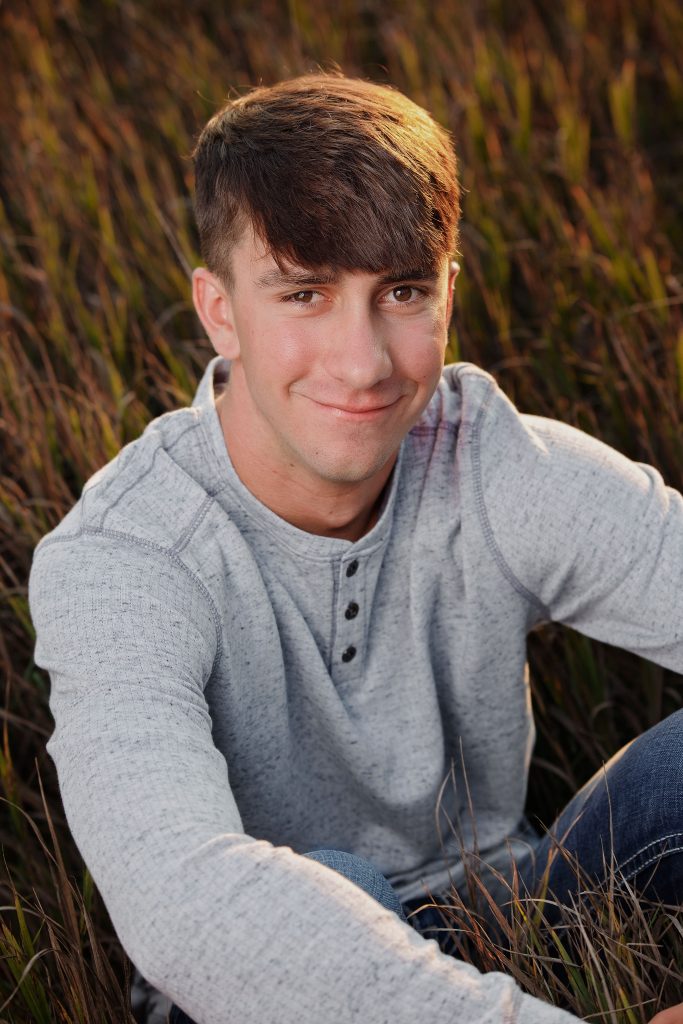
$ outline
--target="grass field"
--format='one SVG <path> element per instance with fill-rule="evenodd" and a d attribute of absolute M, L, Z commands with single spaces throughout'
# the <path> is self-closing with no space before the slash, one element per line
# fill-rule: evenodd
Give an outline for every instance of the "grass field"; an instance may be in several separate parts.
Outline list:
<path fill-rule="evenodd" d="M 199 374 L 213 352 L 191 309 L 189 272 L 200 261 L 191 205 L 193 140 L 204 122 L 229 95 L 321 66 L 396 85 L 454 131 L 464 190 L 461 260 L 448 358 L 469 360 L 489 370 L 522 411 L 560 418 L 604 440 L 633 459 L 656 466 L 670 485 L 683 490 L 683 8 L 674 0 L 529 2 L 391 0 L 288 0 L 93 3 L 37 1 L 0 6 L 0 599 L 0 651 L 4 688 L 0 764 L 2 868 L 0 872 L 0 1022 L 131 1022 L 128 1006 L 129 963 L 65 824 L 53 766 L 43 747 L 52 730 L 48 677 L 32 663 L 34 635 L 26 598 L 32 548 L 73 506 L 86 480 L 161 413 L 191 402 Z M 621 745 L 683 704 L 681 676 L 556 626 L 530 636 L 530 663 L 538 736 L 527 810 L 546 826 L 577 788 Z M 519 913 L 511 939 L 513 952 L 503 961 L 476 933 L 465 938 L 466 953 L 485 970 L 502 963 L 526 988 L 587 1017 L 639 1024 L 683 997 L 683 930 L 679 916 L 638 906 L 620 912 L 606 898 L 591 930 L 574 914 L 582 957 L 569 963 L 564 993 L 543 960 L 548 954 L 564 959 L 558 935 L 542 940 L 537 912 Z"/>

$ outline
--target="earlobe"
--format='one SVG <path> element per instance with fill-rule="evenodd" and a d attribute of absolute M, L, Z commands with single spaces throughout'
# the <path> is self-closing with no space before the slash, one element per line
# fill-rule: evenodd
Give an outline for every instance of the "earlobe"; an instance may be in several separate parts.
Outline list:
<path fill-rule="evenodd" d="M 219 278 L 204 267 L 196 267 L 192 274 L 192 299 L 197 314 L 216 352 L 227 359 L 235 359 L 239 354 L 239 343 L 233 320 L 232 300 Z"/>

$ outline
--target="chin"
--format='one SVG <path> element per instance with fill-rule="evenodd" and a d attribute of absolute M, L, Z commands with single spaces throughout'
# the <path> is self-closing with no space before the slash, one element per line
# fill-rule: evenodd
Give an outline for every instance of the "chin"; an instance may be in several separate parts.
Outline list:
<path fill-rule="evenodd" d="M 359 460 L 334 462 L 321 460 L 316 462 L 309 462 L 309 467 L 315 475 L 330 482 L 347 483 L 359 483 L 372 477 L 381 467 L 382 463 L 374 462 L 370 465 Z"/>

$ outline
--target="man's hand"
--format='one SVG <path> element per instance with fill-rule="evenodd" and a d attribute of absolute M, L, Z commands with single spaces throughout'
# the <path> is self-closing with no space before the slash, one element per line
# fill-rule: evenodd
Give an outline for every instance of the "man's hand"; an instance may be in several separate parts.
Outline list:
<path fill-rule="evenodd" d="M 680 1003 L 658 1013 L 650 1020 L 649 1024 L 683 1024 L 683 1003 Z"/>

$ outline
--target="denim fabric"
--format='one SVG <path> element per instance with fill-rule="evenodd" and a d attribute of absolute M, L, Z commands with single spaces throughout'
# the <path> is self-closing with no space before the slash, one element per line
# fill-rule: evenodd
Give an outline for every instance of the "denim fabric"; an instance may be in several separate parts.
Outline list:
<path fill-rule="evenodd" d="M 625 745 L 576 794 L 537 845 L 495 871 L 482 860 L 471 864 L 501 911 L 509 918 L 513 872 L 518 875 L 520 896 L 540 897 L 547 868 L 547 891 L 543 914 L 551 927 L 561 916 L 560 905 L 568 905 L 590 886 L 604 882 L 613 869 L 617 897 L 622 880 L 642 896 L 676 906 L 683 906 L 683 710 L 679 710 Z M 411 925 L 427 937 L 437 939 L 444 952 L 455 953 L 445 917 L 436 906 L 413 913 L 430 900 L 420 898 L 405 905 Z M 481 922 L 496 938 L 500 936 L 487 903 L 480 899 L 475 908 Z M 472 910 L 470 895 L 463 887 L 458 894 Z M 434 898 L 434 903 L 451 904 L 447 892 Z M 559 842 L 569 858 L 563 856 L 558 847 Z"/>
<path fill-rule="evenodd" d="M 382 873 L 364 858 L 349 853 L 334 849 L 321 849 L 306 853 L 305 856 L 318 861 L 341 873 L 366 891 L 388 909 L 394 911 L 403 922 L 408 922 L 403 907 L 395 890 Z"/>
<path fill-rule="evenodd" d="M 617 874 L 644 896 L 675 905 L 683 904 L 683 733 L 683 710 L 679 710 L 626 745 L 599 770 L 570 802 L 524 867 L 524 882 L 531 893 L 536 887 L 548 859 L 552 858 L 549 887 L 562 903 L 578 890 L 576 874 L 566 859 L 557 854 L 557 840 L 562 839 L 562 847 L 579 861 L 584 872 L 592 879 L 605 878 L 605 866 L 615 868 Z"/>
<path fill-rule="evenodd" d="M 675 906 L 683 905 L 683 710 L 679 710 L 626 745 L 583 786 L 569 803 L 536 848 L 498 872 L 509 883 L 514 867 L 520 879 L 520 892 L 534 896 L 548 866 L 548 890 L 562 903 L 581 892 L 581 885 L 571 864 L 558 853 L 558 839 L 566 851 L 580 862 L 583 881 L 601 881 L 612 862 L 617 874 L 641 894 Z M 445 953 L 455 953 L 445 920 L 437 907 L 418 908 L 431 901 L 421 898 L 402 905 L 397 894 L 386 878 L 369 861 L 344 851 L 322 849 L 305 854 L 342 873 L 423 934 L 424 938 L 435 938 Z M 509 891 L 483 861 L 477 870 L 504 913 Z M 174 1004 L 169 1015 L 169 1024 L 195 1024 L 190 1018 Z M 443 894 L 433 902 L 448 904 L 448 894 Z M 552 907 L 547 908 L 546 916 L 552 924 Z"/>

